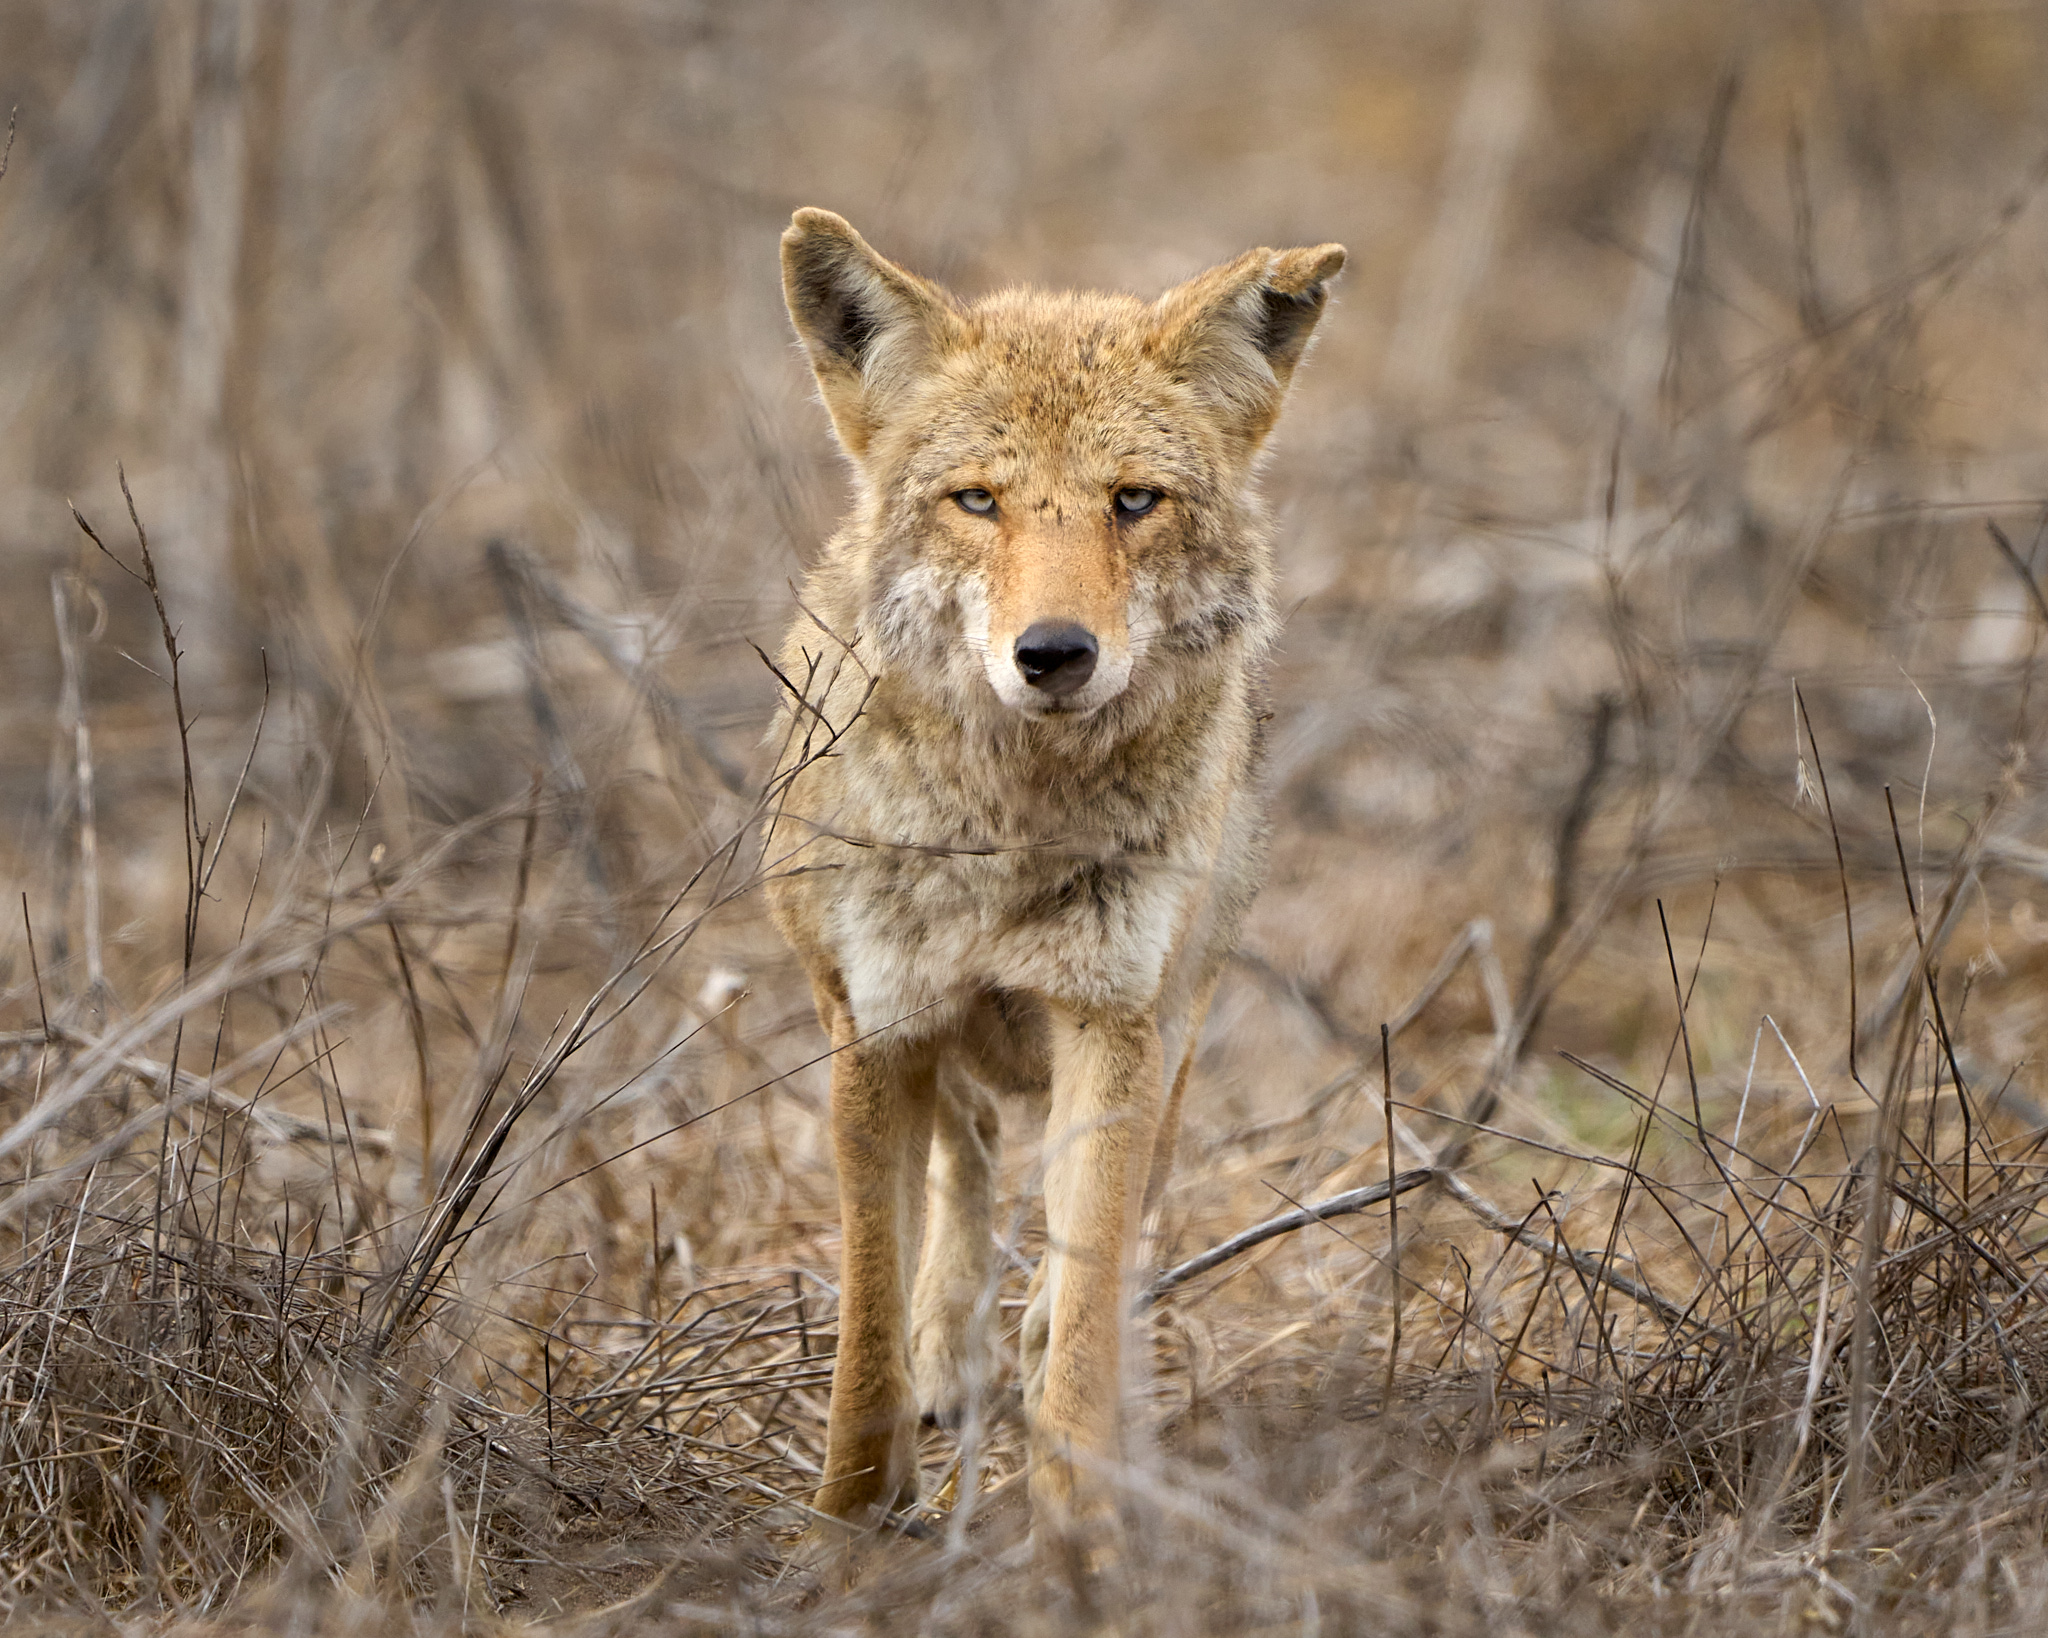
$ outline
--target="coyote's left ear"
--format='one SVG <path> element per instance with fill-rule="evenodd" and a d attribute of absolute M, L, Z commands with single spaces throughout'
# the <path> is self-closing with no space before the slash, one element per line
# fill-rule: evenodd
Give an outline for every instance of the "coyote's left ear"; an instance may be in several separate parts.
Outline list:
<path fill-rule="evenodd" d="M 1339 244 L 1286 250 L 1255 249 L 1164 294 L 1154 306 L 1154 350 L 1180 378 L 1197 387 L 1230 414 L 1234 431 L 1255 446 L 1272 427 L 1286 388 L 1326 304 L 1328 284 L 1343 267 L 1347 251 Z"/>
<path fill-rule="evenodd" d="M 942 288 L 905 270 L 876 253 L 845 219 L 820 208 L 798 210 L 780 242 L 784 289 L 790 315 L 809 356 L 827 408 L 844 448 L 860 461 L 893 393 L 923 370 L 958 322 L 952 300 Z"/>

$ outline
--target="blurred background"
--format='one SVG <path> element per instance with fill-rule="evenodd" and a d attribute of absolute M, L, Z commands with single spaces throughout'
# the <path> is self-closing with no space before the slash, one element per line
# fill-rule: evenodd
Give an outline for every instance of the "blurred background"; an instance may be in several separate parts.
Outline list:
<path fill-rule="evenodd" d="M 1490 1118 L 1597 1148 L 1627 1131 L 1560 1049 L 1654 1079 L 1672 1047 L 1674 966 L 1686 969 L 1707 1104 L 1725 1109 L 1754 1082 L 1860 1111 L 1851 1038 L 1880 1039 L 1910 986 L 1915 935 L 1900 876 L 1938 921 L 1963 1073 L 2037 1124 L 2048 884 L 2033 678 L 2048 611 L 2048 9 L 2025 1 L 1823 0 L 1705 6 L 1657 0 L 707 5 L 640 0 L 0 0 L 0 104 L 16 115 L 0 206 L 0 766 L 0 986 L 16 1030 L 42 1012 L 88 1040 L 135 1020 L 257 926 L 307 930 L 388 890 L 409 908 L 323 953 L 316 987 L 349 1019 L 273 1102 L 318 1113 L 330 1091 L 389 1143 L 354 1211 L 405 1221 L 457 1144 L 519 939 L 529 985 L 501 1037 L 533 1055 L 752 812 L 775 685 L 764 665 L 848 487 L 781 306 L 775 241 L 796 206 L 836 209 L 888 255 L 969 295 L 1014 281 L 1155 291 L 1247 246 L 1343 241 L 1351 261 L 1272 446 L 1286 634 L 1274 665 L 1274 869 L 1209 1027 L 1183 1182 L 1169 1207 L 1169 1245 L 1192 1251 L 1322 1179 L 1381 1142 L 1376 1080 L 1352 1133 L 1271 1156 L 1244 1134 L 1333 1097 L 1449 949 L 1474 949 L 1399 1049 L 1402 1097 L 1455 1112 L 1512 1037 Z M 555 1173 L 648 1145 L 553 1196 L 543 1243 L 591 1261 L 580 1313 L 684 1295 L 708 1268 L 831 1269 L 836 1241 L 808 992 L 745 892 L 705 912 L 564 1111 L 625 1065 L 636 1090 L 544 1151 Z M 187 957 L 184 768 L 150 596 L 73 523 L 72 502 L 129 570 L 141 559 L 116 472 L 124 468 L 179 641 L 196 815 L 238 811 Z M 207 1017 L 213 1061 L 231 1061 L 282 1016 L 240 993 Z M 326 1185 L 271 1131 L 264 1213 Z M 787 1075 L 758 1111 L 661 1135 L 754 1080 Z"/>

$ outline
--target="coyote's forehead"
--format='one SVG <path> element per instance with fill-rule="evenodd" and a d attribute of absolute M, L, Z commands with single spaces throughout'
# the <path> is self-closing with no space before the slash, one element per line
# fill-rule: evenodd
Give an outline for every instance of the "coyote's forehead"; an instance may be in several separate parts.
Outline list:
<path fill-rule="evenodd" d="M 1013 292 L 969 310 L 957 336 L 896 404 L 876 439 L 872 464 L 914 490 L 963 478 L 1000 488 L 1077 489 L 1105 500 L 1118 484 L 1164 485 L 1191 502 L 1215 485 L 1224 452 L 1221 426 L 1198 395 L 1157 357 L 1144 306 L 1128 298 Z M 1057 495 L 1035 494 L 1034 503 L 1059 504 Z"/>

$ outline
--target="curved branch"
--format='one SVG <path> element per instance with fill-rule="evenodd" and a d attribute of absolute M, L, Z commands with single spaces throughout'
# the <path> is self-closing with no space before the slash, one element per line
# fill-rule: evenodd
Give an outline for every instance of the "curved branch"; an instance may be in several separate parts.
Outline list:
<path fill-rule="evenodd" d="M 1171 1289 L 1214 1268 L 1269 1239 L 1333 1217 L 1355 1213 L 1431 1182 L 1438 1174 L 1427 1167 L 1400 1172 L 1393 1179 L 1336 1195 L 1325 1201 L 1283 1213 L 1247 1229 L 1203 1253 L 1159 1274 L 1138 1298 L 1136 1306 L 1141 1311 Z"/>

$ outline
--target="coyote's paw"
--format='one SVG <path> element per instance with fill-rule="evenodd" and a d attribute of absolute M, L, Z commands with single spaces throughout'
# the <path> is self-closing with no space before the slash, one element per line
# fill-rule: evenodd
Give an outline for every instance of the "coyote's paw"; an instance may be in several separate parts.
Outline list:
<path fill-rule="evenodd" d="M 970 1305 L 952 1305 L 918 1316 L 912 1330 L 912 1383 L 917 1406 L 924 1424 L 949 1429 L 961 1428 L 995 1382 L 999 1365 L 988 1328 Z"/>

